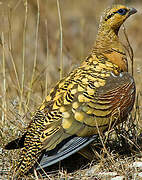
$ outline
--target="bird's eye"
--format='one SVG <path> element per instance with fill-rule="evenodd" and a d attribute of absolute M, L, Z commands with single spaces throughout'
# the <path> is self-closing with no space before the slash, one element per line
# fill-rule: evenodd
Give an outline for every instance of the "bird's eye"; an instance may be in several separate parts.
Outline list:
<path fill-rule="evenodd" d="M 126 9 L 120 9 L 116 12 L 119 13 L 121 15 L 125 15 L 126 14 L 128 10 Z"/>

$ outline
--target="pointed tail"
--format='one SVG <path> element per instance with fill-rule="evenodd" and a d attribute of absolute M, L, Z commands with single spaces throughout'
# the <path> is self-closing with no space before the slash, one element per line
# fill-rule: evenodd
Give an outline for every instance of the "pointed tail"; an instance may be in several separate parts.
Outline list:
<path fill-rule="evenodd" d="M 24 143 L 26 135 L 26 133 L 21 137 L 16 139 L 8 143 L 4 148 L 4 149 L 9 150 L 23 148 L 24 147 Z"/>

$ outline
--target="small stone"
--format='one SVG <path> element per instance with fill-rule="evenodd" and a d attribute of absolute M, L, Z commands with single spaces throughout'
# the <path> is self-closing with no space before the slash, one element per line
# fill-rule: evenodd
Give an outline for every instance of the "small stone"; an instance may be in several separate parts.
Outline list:
<path fill-rule="evenodd" d="M 142 172 L 140 173 L 134 173 L 133 175 L 133 179 L 139 180 L 140 179 L 141 180 L 142 178 Z"/>
<path fill-rule="evenodd" d="M 2 155 L 3 151 L 3 150 L 0 146 L 0 155 Z"/>
<path fill-rule="evenodd" d="M 132 165 L 132 167 L 138 168 L 142 168 L 142 162 L 134 162 Z"/>
<path fill-rule="evenodd" d="M 110 179 L 112 180 L 123 180 L 124 178 L 124 176 L 116 176 L 112 178 Z"/>
<path fill-rule="evenodd" d="M 105 177 L 109 177 L 108 176 L 112 177 L 117 175 L 117 172 L 102 172 L 98 173 L 98 177 L 99 176 L 103 177 L 101 176 Z"/>
<path fill-rule="evenodd" d="M 137 174 L 139 175 L 138 176 L 142 177 L 142 172 L 141 172 Z"/>
<path fill-rule="evenodd" d="M 91 176 L 95 174 L 95 172 L 98 168 L 97 164 L 96 166 L 91 167 L 90 169 L 86 171 L 85 175 L 87 176 Z"/>

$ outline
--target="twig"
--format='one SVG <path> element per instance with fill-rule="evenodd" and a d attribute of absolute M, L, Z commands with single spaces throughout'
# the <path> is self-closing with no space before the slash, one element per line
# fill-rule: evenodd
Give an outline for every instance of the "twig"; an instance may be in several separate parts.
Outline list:
<path fill-rule="evenodd" d="M 6 111 L 6 71 L 5 67 L 6 69 L 5 64 L 5 44 L 4 35 L 2 32 L 2 46 L 3 50 L 2 55 L 3 53 L 2 58 L 2 64 L 3 78 L 3 97 L 2 106 L 5 111 Z M 5 117 L 6 115 L 4 111 L 2 111 L 2 123 L 4 123 Z"/>
<path fill-rule="evenodd" d="M 27 0 L 25 0 L 25 18 L 24 23 L 23 38 L 23 46 L 22 61 L 22 75 L 21 88 L 20 95 L 21 93 L 19 108 L 19 112 L 21 115 L 21 111 L 23 99 L 24 86 L 25 76 L 25 49 L 26 35 L 27 26 L 28 8 Z"/>
<path fill-rule="evenodd" d="M 140 121 L 140 112 L 139 99 L 140 93 L 138 92 L 136 96 L 136 98 L 135 107 L 136 107 L 135 110 L 136 108 L 134 116 L 134 121 L 135 119 L 137 123 L 138 122 Z"/>
<path fill-rule="evenodd" d="M 48 31 L 47 24 L 47 20 L 45 21 L 46 31 L 46 37 L 47 35 L 46 42 L 46 71 L 45 75 L 46 73 L 45 82 L 45 98 L 47 96 L 48 82 L 48 75 L 47 71 L 48 63 L 49 55 L 49 51 L 48 38 Z"/>
<path fill-rule="evenodd" d="M 59 0 L 57 0 L 57 7 L 59 20 L 60 34 L 60 79 L 62 79 L 63 73 L 63 53 L 62 48 L 63 50 L 62 44 L 63 46 L 63 38 L 62 25 L 61 16 L 60 11 Z"/>
<path fill-rule="evenodd" d="M 22 1 L 23 0 L 19 0 L 16 4 L 12 11 L 13 11 L 13 12 L 17 10 L 18 7 Z"/>
<path fill-rule="evenodd" d="M 12 10 L 13 9 L 9 8 L 8 17 L 9 28 L 8 35 L 8 42 L 9 52 L 10 50 L 12 54 L 13 51 L 11 50 L 13 50 L 12 45 L 12 31 L 11 22 L 12 14 Z"/>
<path fill-rule="evenodd" d="M 20 86 L 20 83 L 18 75 L 18 73 L 15 62 L 14 63 L 13 53 L 12 38 L 12 31 L 11 22 L 12 14 L 12 10 L 13 9 L 9 8 L 8 19 L 9 26 L 8 37 L 8 51 L 13 67 L 16 78 L 18 89 L 20 93 L 20 88 L 21 90 Z"/>
<path fill-rule="evenodd" d="M 27 101 L 27 108 L 28 106 L 30 101 L 31 91 L 33 86 L 35 71 L 36 71 L 37 59 L 37 54 L 38 40 L 39 25 L 40 15 L 39 0 L 37 0 L 37 16 L 36 31 L 35 48 L 34 60 L 33 69 L 32 75 L 30 83 L 30 88 L 28 89 L 30 89 L 28 94 Z"/>
<path fill-rule="evenodd" d="M 113 158 L 109 153 L 107 150 L 105 143 L 106 143 L 103 138 L 101 134 L 100 130 L 98 126 L 97 120 L 95 118 L 96 126 L 100 139 L 101 142 L 105 152 L 108 156 L 113 164 L 115 163 Z"/>
<path fill-rule="evenodd" d="M 134 75 L 134 71 L 133 67 L 134 61 L 133 62 L 134 57 L 134 53 L 131 45 L 128 38 L 126 30 L 124 24 L 123 25 L 123 30 L 126 40 L 128 44 L 128 48 L 126 47 L 125 47 L 127 51 L 131 61 L 131 67 L 132 77 Z"/>

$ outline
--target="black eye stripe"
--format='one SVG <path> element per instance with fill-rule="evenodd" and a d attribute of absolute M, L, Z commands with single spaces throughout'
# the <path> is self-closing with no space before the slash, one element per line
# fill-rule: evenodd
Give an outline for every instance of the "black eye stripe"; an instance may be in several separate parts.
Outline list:
<path fill-rule="evenodd" d="M 108 15 L 106 19 L 104 20 L 106 21 L 111 18 L 111 17 L 117 13 L 117 11 L 115 12 L 111 13 L 113 14 Z"/>
<path fill-rule="evenodd" d="M 118 13 L 119 10 L 116 11 L 106 17 L 105 21 L 106 21 L 111 18 L 111 17 L 117 13 Z M 127 11 L 129 10 L 125 9 L 123 9 Z"/>

